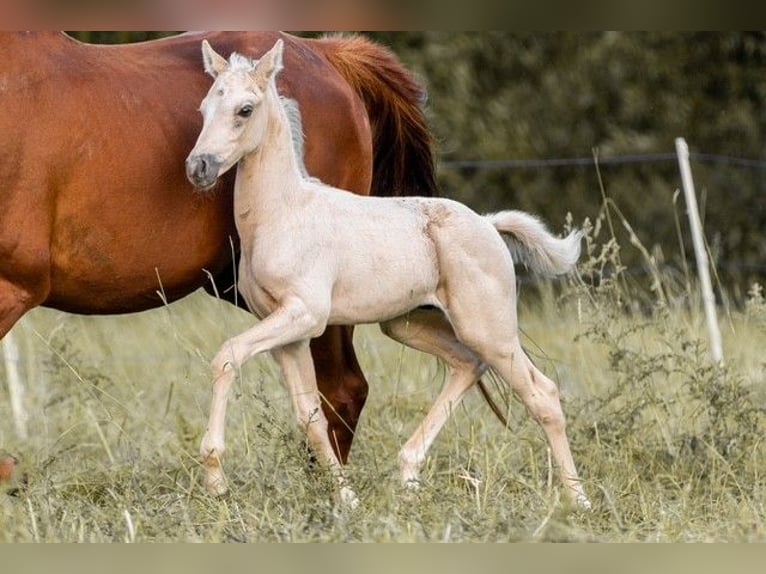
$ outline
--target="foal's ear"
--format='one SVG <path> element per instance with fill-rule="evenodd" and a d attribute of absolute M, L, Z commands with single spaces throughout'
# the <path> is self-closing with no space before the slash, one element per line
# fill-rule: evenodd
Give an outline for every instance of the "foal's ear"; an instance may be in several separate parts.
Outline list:
<path fill-rule="evenodd" d="M 283 52 L 284 42 L 280 37 L 268 52 L 262 56 L 258 64 L 258 69 L 263 73 L 266 78 L 276 75 L 279 71 L 283 69 Z"/>
<path fill-rule="evenodd" d="M 216 78 L 225 68 L 228 64 L 225 58 L 218 54 L 211 46 L 207 40 L 202 40 L 202 52 L 204 68 L 206 72 L 214 78 Z"/>

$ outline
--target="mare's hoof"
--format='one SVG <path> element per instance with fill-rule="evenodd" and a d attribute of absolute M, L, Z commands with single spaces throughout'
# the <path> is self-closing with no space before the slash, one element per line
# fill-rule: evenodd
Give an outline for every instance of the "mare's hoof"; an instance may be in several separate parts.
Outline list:
<path fill-rule="evenodd" d="M 14 456 L 0 451 L 0 483 L 9 483 L 13 481 L 16 476 L 19 460 Z"/>

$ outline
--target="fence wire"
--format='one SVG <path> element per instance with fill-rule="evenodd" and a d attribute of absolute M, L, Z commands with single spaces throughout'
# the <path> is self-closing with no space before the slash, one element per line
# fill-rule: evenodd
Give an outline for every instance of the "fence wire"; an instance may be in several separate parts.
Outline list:
<path fill-rule="evenodd" d="M 599 165 L 614 165 L 644 163 L 677 162 L 679 157 L 673 151 L 668 153 L 630 154 L 600 157 L 600 156 L 564 158 L 488 160 L 446 160 L 439 163 L 442 167 L 453 169 L 479 169 L 494 170 L 557 167 L 563 167 Z M 725 155 L 690 152 L 690 158 L 691 162 L 733 166 L 758 170 L 766 170 L 766 160 L 751 159 Z"/>

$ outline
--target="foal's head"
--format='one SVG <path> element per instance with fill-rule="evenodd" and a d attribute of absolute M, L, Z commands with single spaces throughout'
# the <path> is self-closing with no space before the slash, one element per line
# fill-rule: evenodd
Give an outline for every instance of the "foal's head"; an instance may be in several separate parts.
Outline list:
<path fill-rule="evenodd" d="M 214 82 L 200 107 L 203 118 L 203 127 L 195 145 L 186 161 L 186 176 L 195 187 L 206 189 L 212 187 L 218 179 L 244 156 L 256 150 L 265 137 L 268 115 L 264 102 L 269 90 L 275 90 L 272 95 L 276 98 L 275 77 L 282 68 L 283 41 L 279 39 L 272 48 L 257 62 L 236 53 L 231 54 L 229 61 L 214 51 L 206 39 L 202 44 L 204 70 L 214 78 Z"/>

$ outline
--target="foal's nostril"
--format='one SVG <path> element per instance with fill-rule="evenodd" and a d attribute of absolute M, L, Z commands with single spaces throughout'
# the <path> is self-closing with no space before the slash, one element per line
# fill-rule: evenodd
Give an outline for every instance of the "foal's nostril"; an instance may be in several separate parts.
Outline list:
<path fill-rule="evenodd" d="M 203 179 L 207 174 L 208 168 L 208 164 L 204 157 L 200 157 L 197 162 L 196 170 L 196 174 L 199 179 Z"/>

